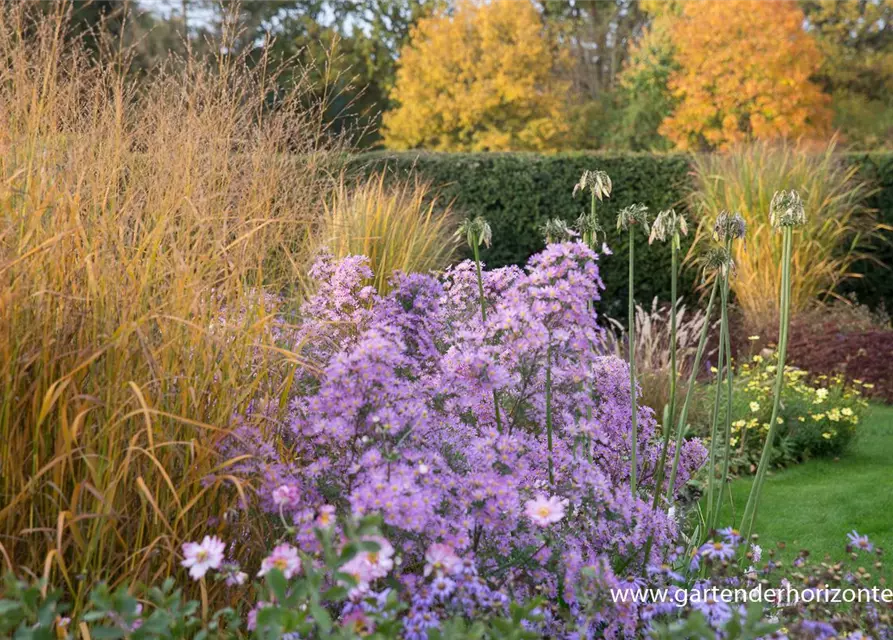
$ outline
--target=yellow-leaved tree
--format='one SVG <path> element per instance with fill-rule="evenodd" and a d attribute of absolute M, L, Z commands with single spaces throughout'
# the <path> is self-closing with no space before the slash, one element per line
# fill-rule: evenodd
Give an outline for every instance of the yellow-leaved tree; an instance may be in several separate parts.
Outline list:
<path fill-rule="evenodd" d="M 494 0 L 487 2 L 460 0 L 452 12 L 443 11 L 419 22 L 412 32 L 409 44 L 401 50 L 396 82 L 390 97 L 398 105 L 384 116 L 384 139 L 387 146 L 394 149 L 424 148 L 446 151 L 554 150 L 560 147 L 568 131 L 565 100 L 567 85 L 556 79 L 556 69 L 566 64 L 567 58 L 549 35 L 538 12 L 528 0 Z"/>
<path fill-rule="evenodd" d="M 796 2 L 751 0 L 708 0 L 683 3 L 681 16 L 674 21 L 671 32 L 679 68 L 670 76 L 669 89 L 678 103 L 673 113 L 663 121 L 659 131 L 682 149 L 726 149 L 739 143 L 780 138 L 819 138 L 829 133 L 831 122 L 829 98 L 812 79 L 822 66 L 822 55 L 813 38 L 803 30 L 804 14 Z"/>

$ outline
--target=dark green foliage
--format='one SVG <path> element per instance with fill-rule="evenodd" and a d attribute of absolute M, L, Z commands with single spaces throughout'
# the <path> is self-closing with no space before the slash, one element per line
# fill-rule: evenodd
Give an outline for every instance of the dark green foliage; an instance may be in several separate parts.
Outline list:
<path fill-rule="evenodd" d="M 482 259 L 491 267 L 522 263 L 545 245 L 540 229 L 547 219 L 558 217 L 571 224 L 589 205 L 588 194 L 574 199 L 571 192 L 584 169 L 602 169 L 610 175 L 615 188 L 610 199 L 597 206 L 601 223 L 608 233 L 608 243 L 615 255 L 603 257 L 601 274 L 607 288 L 598 311 L 622 318 L 627 292 L 627 238 L 615 230 L 616 213 L 623 207 L 639 201 L 649 206 L 651 219 L 661 209 L 673 206 L 683 211 L 692 186 L 688 156 L 681 154 L 603 154 L 583 153 L 548 155 L 517 153 L 464 154 L 376 152 L 358 155 L 352 162 L 354 168 L 369 173 L 385 168 L 397 176 L 414 171 L 437 186 L 444 201 L 454 201 L 456 209 L 466 216 L 484 216 L 493 229 L 493 246 L 482 251 Z M 855 291 L 861 303 L 874 307 L 883 302 L 889 310 L 893 304 L 893 232 L 884 230 L 871 246 L 872 261 L 858 263 L 854 269 L 865 277 L 845 284 L 844 291 Z M 842 161 L 861 165 L 860 177 L 869 181 L 874 189 L 865 205 L 877 211 L 878 221 L 893 228 L 893 153 L 843 154 Z M 636 299 L 647 305 L 655 296 L 664 301 L 669 299 L 670 247 L 657 243 L 648 248 L 645 233 L 637 234 Z M 680 273 L 680 292 L 692 292 L 699 274 L 689 265 Z M 688 211 L 692 229 L 698 224 Z M 686 241 L 682 254 L 689 248 Z"/>
<path fill-rule="evenodd" d="M 371 153 L 358 156 L 355 165 L 367 173 L 385 168 L 396 175 L 404 175 L 413 170 L 439 187 L 444 201 L 452 201 L 461 214 L 472 217 L 480 215 L 487 219 L 493 230 L 492 247 L 482 250 L 482 259 L 490 268 L 521 263 L 545 246 L 540 229 L 548 219 L 557 217 L 571 224 L 591 206 L 588 193 L 574 199 L 572 192 L 584 169 L 604 169 L 611 177 L 614 187 L 611 198 L 598 204 L 597 211 L 602 226 L 608 233 L 607 241 L 615 256 L 603 256 L 601 272 L 606 288 L 599 311 L 617 317 L 623 316 L 627 297 L 627 233 L 616 232 L 616 214 L 625 206 L 638 202 L 649 205 L 651 220 L 660 209 L 683 206 L 690 184 L 688 158 L 683 155 L 628 154 L 624 155 L 574 154 L 545 155 L 514 153 L 486 154 L 442 154 L 409 152 L 405 153 Z M 635 233 L 637 247 L 636 298 L 648 304 L 654 296 L 668 299 L 670 282 L 670 245 L 656 243 L 648 249 L 646 232 Z M 683 269 L 679 290 L 691 291 L 697 275 L 693 269 Z"/>
<path fill-rule="evenodd" d="M 891 228 L 882 230 L 877 239 L 873 240 L 868 249 L 870 259 L 854 264 L 853 272 L 861 274 L 861 278 L 851 280 L 844 285 L 844 292 L 854 292 L 859 302 L 873 308 L 884 305 L 888 311 L 893 307 L 893 236 L 893 152 L 884 153 L 848 154 L 845 161 L 860 165 L 859 177 L 868 181 L 872 187 L 870 195 L 865 204 L 876 212 L 877 222 Z"/>

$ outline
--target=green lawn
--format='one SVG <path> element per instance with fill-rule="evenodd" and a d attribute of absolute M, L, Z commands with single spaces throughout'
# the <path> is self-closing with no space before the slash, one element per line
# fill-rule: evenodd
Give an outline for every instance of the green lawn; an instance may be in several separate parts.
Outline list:
<path fill-rule="evenodd" d="M 853 529 L 870 537 L 874 544 L 885 548 L 887 569 L 885 573 L 889 574 L 893 549 L 893 406 L 872 405 L 853 446 L 838 460 L 814 460 L 771 474 L 767 477 L 759 507 L 756 530 L 760 535 L 760 544 L 765 549 L 773 548 L 778 541 L 786 542 L 786 549 L 779 556 L 789 562 L 800 549 L 808 548 L 816 559 L 829 554 L 834 560 L 845 557 L 846 534 Z M 737 522 L 747 500 L 753 478 L 743 478 L 732 482 L 734 509 L 727 506 L 721 523 Z"/>

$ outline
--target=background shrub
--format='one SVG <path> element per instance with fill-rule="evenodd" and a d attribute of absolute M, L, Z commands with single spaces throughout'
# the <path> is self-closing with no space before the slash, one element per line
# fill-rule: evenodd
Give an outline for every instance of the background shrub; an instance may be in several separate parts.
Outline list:
<path fill-rule="evenodd" d="M 453 154 L 412 152 L 372 152 L 352 157 L 352 168 L 371 174 L 387 167 L 390 175 L 404 178 L 414 172 L 429 180 L 446 202 L 452 202 L 459 215 L 482 215 L 490 221 L 494 232 L 493 246 L 482 254 L 490 267 L 522 263 L 545 245 L 538 228 L 550 217 L 559 217 L 569 222 L 575 220 L 589 203 L 584 199 L 575 200 L 570 192 L 584 169 L 599 168 L 608 172 L 615 184 L 612 197 L 599 205 L 600 218 L 608 233 L 608 243 L 616 255 L 603 257 L 602 270 L 606 291 L 598 311 L 619 318 L 626 316 L 623 309 L 626 292 L 626 236 L 614 232 L 614 218 L 619 208 L 635 202 L 645 202 L 654 213 L 665 207 L 684 208 L 697 184 L 692 173 L 692 157 L 684 154 L 603 154 L 583 153 L 548 155 L 528 153 L 478 153 Z M 850 173 L 864 183 L 857 193 L 846 194 L 850 207 L 862 207 L 876 215 L 878 222 L 893 226 L 893 153 L 826 155 L 813 162 L 799 157 L 793 159 L 805 171 L 821 170 L 821 174 L 809 174 L 804 185 L 823 186 L 818 181 Z M 875 307 L 883 303 L 893 307 L 893 285 L 887 265 L 893 264 L 893 250 L 889 231 L 883 231 L 863 247 L 868 259 L 858 259 L 849 266 L 864 278 L 843 282 L 841 291 L 855 291 L 862 302 Z M 655 244 L 646 249 L 644 237 L 638 237 L 637 253 L 642 268 L 637 268 L 637 300 L 646 301 L 656 297 L 662 302 L 669 301 L 669 246 Z M 774 189 L 794 185 L 789 174 L 781 184 L 755 165 L 751 176 L 762 180 L 761 190 L 771 196 Z M 680 292 L 689 296 L 699 276 L 691 265 L 681 273 Z M 768 304 L 777 298 L 777 284 L 756 291 Z M 764 205 L 748 204 L 754 212 L 768 218 L 768 201 Z M 822 203 L 823 210 L 838 210 L 839 203 Z M 692 245 L 689 238 L 685 250 Z"/>
<path fill-rule="evenodd" d="M 386 168 L 393 176 L 405 177 L 414 171 L 438 187 L 445 202 L 452 202 L 459 215 L 483 216 L 490 222 L 493 232 L 493 245 L 482 252 L 482 258 L 490 268 L 522 263 L 546 245 L 539 228 L 549 218 L 559 218 L 571 223 L 590 205 L 587 197 L 574 199 L 572 191 L 584 169 L 600 168 L 611 176 L 614 186 L 611 198 L 599 204 L 597 211 L 608 236 L 608 244 L 616 255 L 601 257 L 601 272 L 606 288 L 598 311 L 620 318 L 624 316 L 627 291 L 627 235 L 615 232 L 615 217 L 621 208 L 636 202 L 648 204 L 654 216 L 660 209 L 683 206 L 690 186 L 688 157 L 683 155 L 628 154 L 624 155 L 578 154 L 543 155 L 519 153 L 478 154 L 398 153 L 379 152 L 360 155 L 353 160 L 357 168 L 370 173 Z M 649 249 L 645 234 L 634 234 L 637 242 L 637 300 L 669 299 L 670 246 L 654 244 Z M 692 292 L 696 274 L 689 270 L 681 273 L 680 292 Z"/>

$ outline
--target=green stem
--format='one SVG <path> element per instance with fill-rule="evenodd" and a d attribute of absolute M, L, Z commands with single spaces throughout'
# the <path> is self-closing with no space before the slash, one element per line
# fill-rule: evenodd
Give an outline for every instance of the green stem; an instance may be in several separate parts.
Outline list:
<path fill-rule="evenodd" d="M 550 343 L 547 349 L 547 354 L 545 388 L 546 418 L 547 438 L 548 452 L 549 450 L 548 468 L 550 484 L 554 485 L 553 445 L 552 403 L 551 358 L 552 349 L 551 346 L 551 336 Z"/>
<path fill-rule="evenodd" d="M 723 284 L 723 293 L 721 301 L 721 330 L 718 351 L 716 389 L 711 426 L 711 436 L 708 467 L 708 474 L 707 507 L 706 512 L 708 521 L 713 508 L 716 476 L 715 467 L 717 440 L 717 428 L 719 420 L 719 408 L 721 404 L 722 387 L 724 367 L 725 347 L 723 340 L 723 328 L 726 323 L 725 292 L 725 287 Z"/>
<path fill-rule="evenodd" d="M 714 511 L 712 521 L 709 529 L 715 529 L 718 523 L 723 499 L 723 488 L 727 486 L 730 466 L 731 452 L 731 430 L 733 395 L 733 373 L 731 355 L 730 330 L 727 316 L 726 316 L 722 333 L 724 337 L 725 350 L 728 355 L 728 363 L 726 369 L 726 394 L 727 400 L 725 424 L 723 469 L 720 480 L 718 498 Z M 723 305 L 726 309 L 729 292 L 728 284 L 724 291 Z"/>
<path fill-rule="evenodd" d="M 631 460 L 630 481 L 632 494 L 635 498 L 637 486 L 637 439 L 638 435 L 637 414 L 636 379 L 635 354 L 635 332 L 634 279 L 634 234 L 630 228 L 629 242 L 628 323 L 629 321 L 628 340 L 630 383 L 631 423 Z"/>
<path fill-rule="evenodd" d="M 690 374 L 685 398 L 679 415 L 675 445 L 674 458 L 666 494 L 667 500 L 671 502 L 676 481 L 684 431 L 686 425 L 689 408 L 695 387 L 697 374 L 699 370 L 706 344 L 709 331 L 712 310 L 720 282 L 718 277 L 714 282 L 706 310 L 706 314 L 693 365 Z"/>
<path fill-rule="evenodd" d="M 769 462 L 777 428 L 777 421 L 784 382 L 784 371 L 788 338 L 790 306 L 792 237 L 792 227 L 783 227 L 782 283 L 781 283 L 778 357 L 773 405 L 769 429 L 749 497 L 742 518 L 741 527 L 745 541 L 749 539 L 754 527 L 759 499 Z"/>
<path fill-rule="evenodd" d="M 670 387 L 668 408 L 663 427 L 664 431 L 661 453 L 656 471 L 656 481 L 652 509 L 656 508 L 660 498 L 665 472 L 665 468 L 672 425 L 674 421 L 677 379 L 678 375 L 677 364 L 677 290 L 678 260 L 678 234 L 674 234 L 671 243 L 671 325 L 670 348 Z"/>
<path fill-rule="evenodd" d="M 472 244 L 476 268 L 477 279 L 478 285 L 482 320 L 486 324 L 487 318 L 485 296 L 483 285 L 482 273 L 478 242 L 473 242 Z M 502 433 L 502 425 L 497 392 L 493 388 L 492 393 L 494 405 L 495 417 L 498 431 Z"/>

